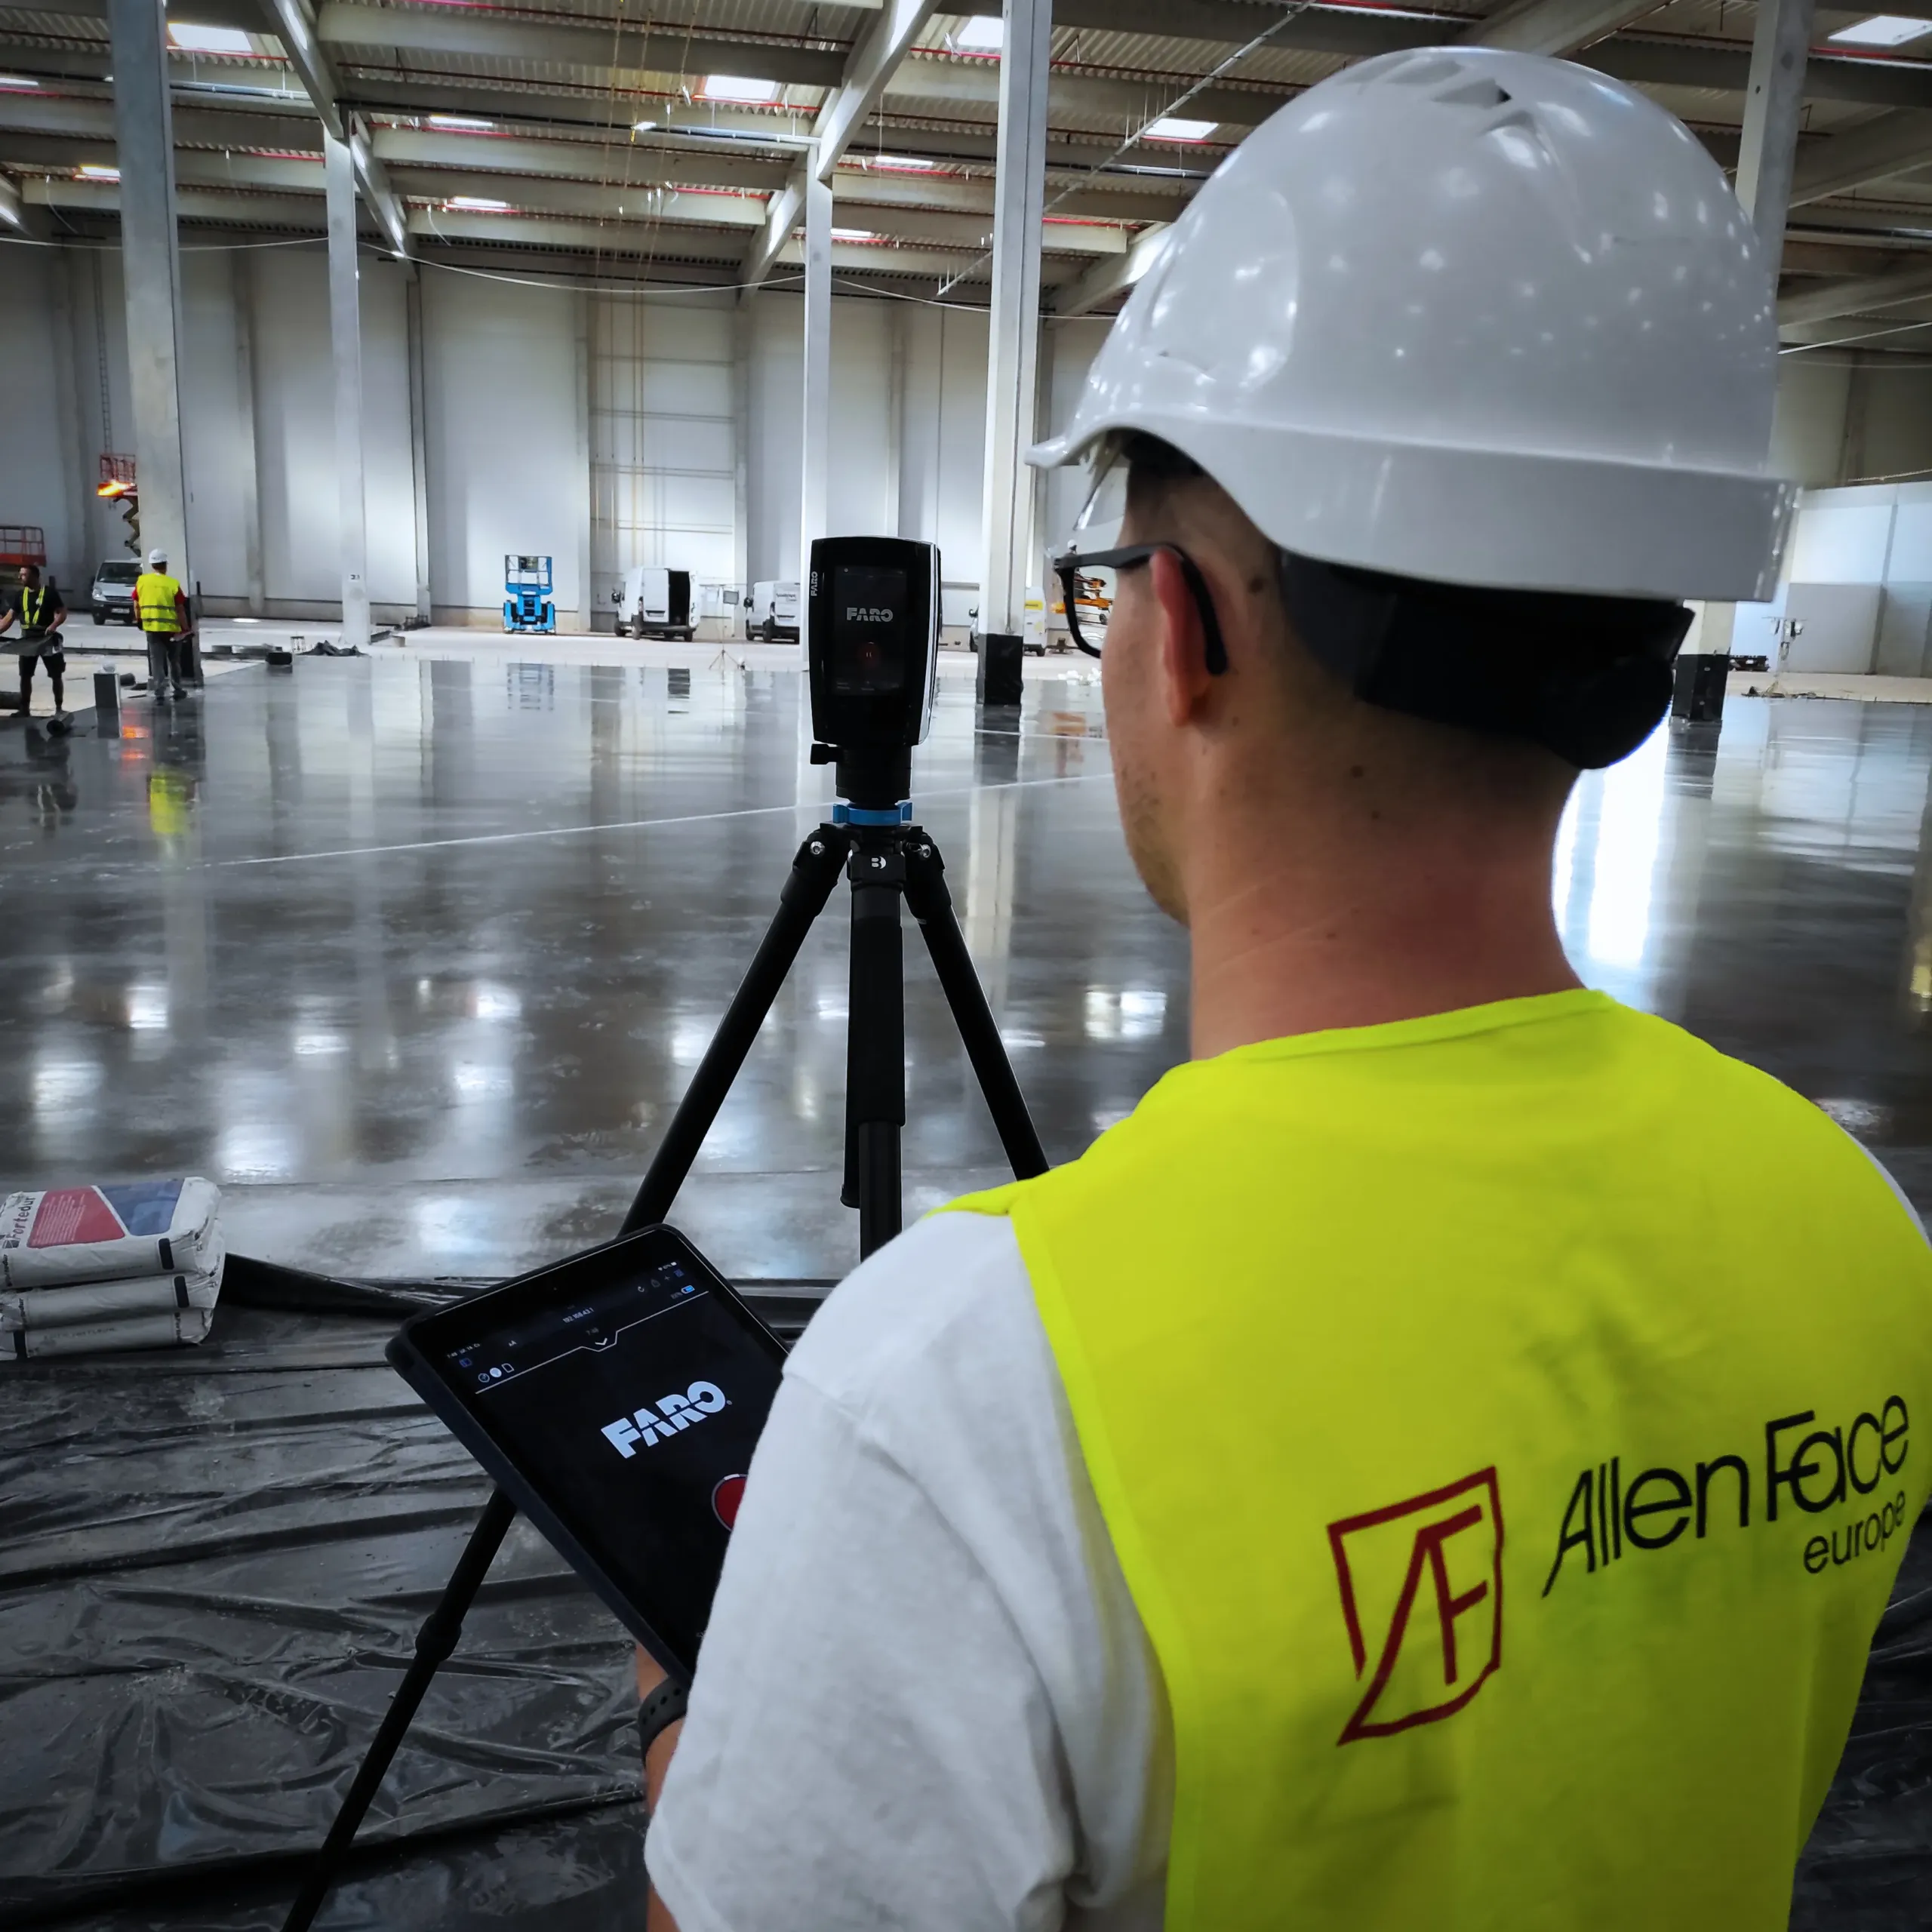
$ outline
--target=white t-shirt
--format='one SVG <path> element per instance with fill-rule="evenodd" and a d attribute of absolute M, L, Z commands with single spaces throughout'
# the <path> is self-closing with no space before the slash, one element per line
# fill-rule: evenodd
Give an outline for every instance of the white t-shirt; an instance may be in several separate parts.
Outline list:
<path fill-rule="evenodd" d="M 683 1932 L 837 1932 L 848 1927 L 947 1927 L 947 1932 L 1157 1932 L 1162 1921 L 1173 1777 L 1171 1727 L 1158 1666 L 1106 1531 L 1011 1225 L 963 1212 L 928 1218 L 869 1260 L 830 1297 L 793 1354 L 751 1469 L 679 1745 L 646 1840 L 648 1869 Z"/>

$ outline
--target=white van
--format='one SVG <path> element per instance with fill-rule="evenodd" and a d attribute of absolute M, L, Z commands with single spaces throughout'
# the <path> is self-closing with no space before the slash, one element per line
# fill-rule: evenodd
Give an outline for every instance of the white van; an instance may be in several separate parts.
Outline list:
<path fill-rule="evenodd" d="M 747 637 L 768 641 L 797 641 L 799 637 L 799 585 L 797 581 L 767 580 L 755 583 L 747 619 Z"/>
<path fill-rule="evenodd" d="M 626 572 L 621 589 L 614 594 L 618 604 L 617 628 L 619 635 L 690 641 L 696 629 L 691 608 L 691 578 L 689 571 L 639 565 Z"/>

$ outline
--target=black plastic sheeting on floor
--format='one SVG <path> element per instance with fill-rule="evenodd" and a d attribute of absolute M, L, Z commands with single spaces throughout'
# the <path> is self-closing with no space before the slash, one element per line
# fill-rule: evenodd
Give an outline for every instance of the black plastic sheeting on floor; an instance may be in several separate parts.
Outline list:
<path fill-rule="evenodd" d="M 251 1928 L 278 1926 L 301 1855 L 319 1841 L 488 1491 L 477 1469 L 382 1359 L 400 1315 L 448 1300 L 459 1286 L 340 1284 L 233 1257 L 214 1336 L 199 1349 L 10 1367 L 0 1411 L 0 1924 L 137 1928 Z M 367 1851 L 318 1923 L 326 1927 L 586 1928 L 638 1924 L 642 1889 L 634 1684 L 629 1639 L 539 1537 L 516 1524 L 363 1827 Z M 776 1291 L 758 1297 L 774 1325 L 796 1329 L 812 1297 Z"/>
<path fill-rule="evenodd" d="M 275 1932 L 306 1852 L 319 1841 L 488 1491 L 474 1466 L 381 1358 L 399 1313 L 445 1298 L 455 1284 L 340 1284 L 244 1262 L 227 1287 L 214 1337 L 199 1349 L 10 1368 L 0 1411 L 0 1924 L 121 1932 Z M 335 1932 L 605 1932 L 640 1924 L 644 1886 L 630 1646 L 616 1624 L 526 1524 L 514 1527 L 371 1814 L 358 1859 L 317 1922 Z M 1801 1932 L 1914 1932 L 1932 1921 L 1932 1537 L 1921 1522 L 1875 1647 L 1852 1744 L 1798 1875 L 1792 1924 Z M 781 1325 L 795 1327 L 811 1304 L 803 1283 L 758 1297 Z"/>

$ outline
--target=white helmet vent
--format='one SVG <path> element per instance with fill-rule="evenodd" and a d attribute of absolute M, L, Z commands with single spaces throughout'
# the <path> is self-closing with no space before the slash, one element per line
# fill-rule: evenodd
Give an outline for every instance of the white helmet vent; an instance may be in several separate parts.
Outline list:
<path fill-rule="evenodd" d="M 1513 98 L 1509 92 L 1490 78 L 1482 75 L 1433 97 L 1440 103 L 1450 106 L 1465 106 L 1491 110 L 1509 103 Z"/>

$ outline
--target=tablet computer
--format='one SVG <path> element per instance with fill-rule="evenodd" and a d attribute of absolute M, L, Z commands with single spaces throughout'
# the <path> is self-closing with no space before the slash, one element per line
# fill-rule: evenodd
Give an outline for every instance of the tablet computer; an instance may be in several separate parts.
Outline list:
<path fill-rule="evenodd" d="M 407 1322 L 388 1347 L 389 1359 L 524 1513 L 667 1671 L 687 1682 L 693 1672 L 751 1455 L 779 1384 L 785 1348 L 683 1236 L 660 1225 Z"/>

